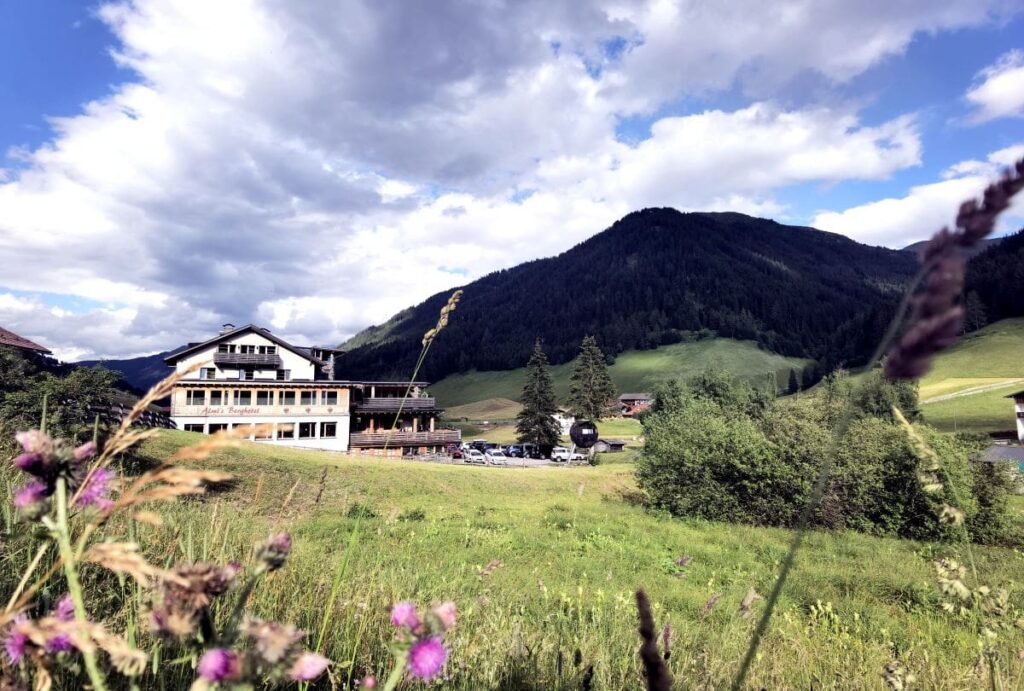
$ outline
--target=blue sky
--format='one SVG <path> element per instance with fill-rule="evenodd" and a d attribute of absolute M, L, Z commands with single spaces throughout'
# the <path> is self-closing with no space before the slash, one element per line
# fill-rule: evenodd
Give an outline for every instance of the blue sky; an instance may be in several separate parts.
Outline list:
<path fill-rule="evenodd" d="M 260 322 L 295 340 L 333 344 L 429 295 L 510 265 L 564 251 L 637 208 L 730 209 L 843 233 L 863 242 L 899 247 L 925 237 L 950 219 L 957 205 L 1024 150 L 1024 13 L 1018 1 L 946 0 L 705 3 L 681 0 L 526 0 L 510 5 L 437 3 L 154 0 L 38 0 L 0 4 L 0 215 L 0 249 L 7 260 L 0 281 L 0 324 L 48 345 L 66 359 L 149 353 L 208 336 L 221 322 Z M 1024 225 L 1024 213 L 1014 207 L 1000 231 Z"/>

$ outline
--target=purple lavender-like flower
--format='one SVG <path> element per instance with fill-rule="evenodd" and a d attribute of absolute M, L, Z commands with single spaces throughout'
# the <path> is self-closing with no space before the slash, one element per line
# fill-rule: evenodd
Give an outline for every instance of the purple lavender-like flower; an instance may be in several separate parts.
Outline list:
<path fill-rule="evenodd" d="M 89 441 L 75 448 L 73 452 L 73 456 L 76 461 L 81 462 L 91 458 L 96 452 L 96 443 Z"/>
<path fill-rule="evenodd" d="M 310 681 L 320 676 L 330 663 L 329 659 L 316 653 L 307 651 L 300 654 L 293 664 L 288 674 L 289 678 L 295 681 Z"/>
<path fill-rule="evenodd" d="M 413 676 L 423 679 L 429 679 L 437 675 L 443 667 L 446 659 L 447 653 L 442 642 L 438 637 L 424 639 L 416 643 L 411 647 L 409 652 L 408 667 Z"/>
<path fill-rule="evenodd" d="M 13 620 L 12 626 L 5 638 L 4 646 L 7 657 L 11 664 L 15 665 L 20 663 L 24 657 L 29 641 L 28 636 L 17 629 L 18 625 L 29 620 L 25 614 L 19 614 Z"/>
<path fill-rule="evenodd" d="M 240 670 L 239 658 L 235 652 L 223 649 L 210 649 L 204 653 L 197 666 L 197 672 L 201 679 L 211 682 L 221 682 L 237 676 Z"/>
<path fill-rule="evenodd" d="M 292 541 L 291 536 L 287 533 L 280 533 L 272 536 L 258 547 L 256 551 L 256 559 L 265 565 L 268 571 L 274 571 L 279 569 L 283 566 L 289 555 L 292 547 Z"/>
<path fill-rule="evenodd" d="M 395 603 L 391 610 L 391 622 L 397 627 L 404 627 L 413 630 L 420 626 L 420 620 L 417 614 L 417 609 L 414 603 L 406 601 Z"/>
<path fill-rule="evenodd" d="M 110 483 L 116 476 L 114 472 L 106 468 L 95 468 L 88 476 L 76 499 L 75 504 L 82 507 L 89 506 L 95 506 L 103 511 L 109 509 L 113 504 L 107 496 L 110 490 Z"/>
<path fill-rule="evenodd" d="M 61 622 L 68 622 L 74 620 L 75 616 L 74 603 L 69 593 L 60 599 L 54 609 L 53 616 Z"/>
<path fill-rule="evenodd" d="M 45 645 L 46 652 L 53 654 L 63 652 L 67 652 L 76 649 L 69 635 L 65 633 L 57 633 L 46 640 Z"/>
<path fill-rule="evenodd" d="M 23 510 L 38 504 L 45 500 L 50 493 L 50 487 L 45 483 L 38 480 L 34 480 L 15 491 L 13 503 L 16 509 Z"/>

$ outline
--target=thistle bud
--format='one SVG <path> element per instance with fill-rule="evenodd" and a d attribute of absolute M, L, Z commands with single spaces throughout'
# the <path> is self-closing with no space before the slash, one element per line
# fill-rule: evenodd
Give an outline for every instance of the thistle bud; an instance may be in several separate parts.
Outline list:
<path fill-rule="evenodd" d="M 291 550 L 292 542 L 290 535 L 287 533 L 280 533 L 270 537 L 270 538 L 256 548 L 256 561 L 265 566 L 268 571 L 274 571 L 280 569 L 284 564 Z"/>

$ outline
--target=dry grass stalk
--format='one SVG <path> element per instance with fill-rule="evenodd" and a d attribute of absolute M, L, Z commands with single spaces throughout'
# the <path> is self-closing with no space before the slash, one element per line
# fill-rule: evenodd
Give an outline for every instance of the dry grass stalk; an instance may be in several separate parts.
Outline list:
<path fill-rule="evenodd" d="M 243 440 L 247 440 L 251 436 L 267 436 L 273 432 L 273 426 L 268 424 L 251 426 L 238 426 L 229 430 L 222 430 L 195 444 L 181 448 L 171 456 L 170 461 L 194 461 L 206 459 L 211 453 L 224 448 L 238 448 Z"/>
<path fill-rule="evenodd" d="M 750 587 L 741 602 L 739 610 L 742 618 L 749 618 L 752 614 L 754 602 L 765 599 L 752 587 Z"/>
<path fill-rule="evenodd" d="M 151 586 L 151 579 L 171 581 L 184 586 L 188 586 L 188 581 L 179 577 L 172 572 L 160 568 L 148 562 L 139 552 L 139 544 L 133 543 L 117 542 L 119 543 L 98 543 L 85 552 L 82 560 L 96 563 L 111 571 L 130 575 L 143 586 Z"/>
<path fill-rule="evenodd" d="M 699 615 L 702 620 L 709 615 L 713 608 L 723 595 L 720 593 L 714 593 L 704 604 L 701 608 Z"/>

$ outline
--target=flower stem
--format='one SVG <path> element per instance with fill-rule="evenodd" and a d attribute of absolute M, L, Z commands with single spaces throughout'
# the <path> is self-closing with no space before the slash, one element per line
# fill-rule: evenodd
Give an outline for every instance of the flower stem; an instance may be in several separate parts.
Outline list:
<path fill-rule="evenodd" d="M 403 677 L 407 663 L 408 655 L 408 651 L 403 651 L 395 654 L 395 666 L 392 671 L 385 684 L 382 691 L 393 691 L 401 681 Z"/>
<path fill-rule="evenodd" d="M 68 518 L 67 495 L 67 486 L 65 477 L 58 477 L 56 491 L 57 517 L 55 530 L 69 592 L 73 601 L 76 621 L 80 626 L 83 637 L 89 637 L 87 612 L 85 608 L 82 588 L 78 575 L 74 551 L 71 544 Z M 95 650 L 91 645 L 81 650 L 87 673 L 91 681 L 94 691 L 107 691 L 105 679 L 98 666 Z"/>

